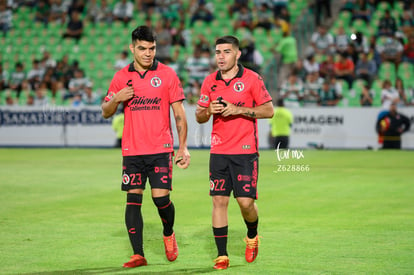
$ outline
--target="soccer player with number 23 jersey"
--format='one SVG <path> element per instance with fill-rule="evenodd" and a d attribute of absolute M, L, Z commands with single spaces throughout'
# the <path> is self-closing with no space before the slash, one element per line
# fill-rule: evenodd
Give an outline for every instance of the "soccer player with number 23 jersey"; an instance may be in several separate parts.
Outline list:
<path fill-rule="evenodd" d="M 184 95 L 181 83 L 173 69 L 155 60 L 156 46 L 156 34 L 152 29 L 146 26 L 138 26 L 132 33 L 132 40 L 130 46 L 130 50 L 133 55 L 134 61 L 116 73 L 111 82 L 102 107 L 102 116 L 108 118 L 115 114 L 119 104 L 123 104 L 125 117 L 122 144 L 123 165 L 122 172 L 122 190 L 127 192 L 125 216 L 125 222 L 129 237 L 134 253 L 129 261 L 122 266 L 129 268 L 147 265 L 143 247 L 143 219 L 141 213 L 143 193 L 148 179 L 151 186 L 152 199 L 156 207 L 163 225 L 163 239 L 166 256 L 169 261 L 175 261 L 178 255 L 178 248 L 173 228 L 175 215 L 174 205 L 170 199 L 170 190 L 172 190 L 172 175 L 173 139 L 170 118 L 170 105 L 174 114 L 179 142 L 179 146 L 175 158 L 177 166 L 184 169 L 190 165 L 190 155 L 187 149 L 187 120 L 183 105 Z"/>

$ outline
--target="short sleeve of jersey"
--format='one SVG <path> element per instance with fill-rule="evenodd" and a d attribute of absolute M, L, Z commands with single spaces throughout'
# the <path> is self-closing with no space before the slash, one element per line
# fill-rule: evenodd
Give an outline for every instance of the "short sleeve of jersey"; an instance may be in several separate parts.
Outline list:
<path fill-rule="evenodd" d="M 170 104 L 185 99 L 185 95 L 184 94 L 182 85 L 178 77 L 174 71 L 172 69 L 171 71 L 172 76 L 171 79 L 171 85 L 169 90 L 170 96 Z"/>
<path fill-rule="evenodd" d="M 265 85 L 262 77 L 258 75 L 257 76 L 257 77 L 254 84 L 252 86 L 252 92 L 254 100 L 256 104 L 256 106 L 258 106 L 268 102 L 272 100 L 272 99 Z"/>
<path fill-rule="evenodd" d="M 120 72 L 117 72 L 113 78 L 108 89 L 107 94 L 104 99 L 105 102 L 107 102 L 111 100 L 113 96 L 117 93 L 123 88 L 121 84 L 122 83 L 121 81 Z"/>
<path fill-rule="evenodd" d="M 199 105 L 202 107 L 208 108 L 209 105 L 211 100 L 210 95 L 210 91 L 208 87 L 210 87 L 210 84 L 209 86 L 211 76 L 208 76 L 203 82 L 200 92 L 200 97 L 198 101 L 198 105 Z"/>

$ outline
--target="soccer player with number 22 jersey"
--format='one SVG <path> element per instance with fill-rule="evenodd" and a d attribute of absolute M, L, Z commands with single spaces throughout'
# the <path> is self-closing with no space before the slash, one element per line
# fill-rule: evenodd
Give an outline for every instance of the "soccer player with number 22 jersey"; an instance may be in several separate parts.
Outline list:
<path fill-rule="evenodd" d="M 241 55 L 238 38 L 231 36 L 224 36 L 216 39 L 215 57 L 218 70 L 206 77 L 201 88 L 201 93 L 196 112 L 196 119 L 198 123 L 206 123 L 213 115 L 213 127 L 211 135 L 210 174 L 210 192 L 213 204 L 212 220 L 213 232 L 218 253 L 218 257 L 214 261 L 214 269 L 227 269 L 230 263 L 227 251 L 228 217 L 228 205 L 231 191 L 238 203 L 247 228 L 245 258 L 247 262 L 254 262 L 258 253 L 259 242 L 258 229 L 258 209 L 255 202 L 257 198 L 258 162 L 258 134 L 257 119 L 273 117 L 273 108 L 272 99 L 267 90 L 261 77 L 256 73 L 237 63 Z"/>

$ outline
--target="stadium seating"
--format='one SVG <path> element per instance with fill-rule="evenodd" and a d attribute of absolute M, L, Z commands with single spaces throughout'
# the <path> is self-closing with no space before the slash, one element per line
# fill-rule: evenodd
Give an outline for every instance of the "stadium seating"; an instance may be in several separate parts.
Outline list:
<path fill-rule="evenodd" d="M 16 61 L 24 61 L 26 71 L 30 70 L 32 58 L 40 58 L 43 50 L 49 50 L 55 60 L 61 59 L 64 55 L 68 55 L 70 64 L 75 60 L 79 61 L 86 74 L 94 82 L 94 88 L 103 91 L 107 88 L 114 72 L 113 65 L 117 57 L 122 50 L 126 49 L 130 39 L 130 31 L 137 25 L 145 23 L 145 14 L 141 12 L 136 12 L 133 20 L 126 26 L 119 22 L 115 22 L 109 26 L 105 23 L 94 24 L 84 21 L 84 35 L 77 44 L 71 39 L 60 39 L 66 25 L 57 23 L 49 23 L 46 28 L 42 23 L 34 23 L 34 11 L 25 7 L 21 7 L 14 11 L 14 27 L 5 38 L 0 38 L 0 56 L 5 69 L 11 72 Z M 228 15 L 228 4 L 223 4 L 222 0 L 213 0 L 218 19 L 209 24 L 198 21 L 190 28 L 188 15 L 185 19 L 190 32 L 192 41 L 199 34 L 205 35 L 209 41 L 213 41 L 218 36 L 232 33 L 232 19 Z M 255 29 L 252 33 L 257 46 L 267 62 L 273 60 L 273 50 L 275 45 L 281 37 L 281 30 L 275 27 L 269 34 L 262 29 Z M 291 24 L 293 25 L 308 7 L 308 1 L 302 0 L 291 0 L 288 7 L 291 15 Z M 352 15 L 348 12 L 341 12 L 333 27 L 341 26 L 348 26 Z M 179 63 L 184 62 L 186 57 L 192 53 L 193 47 L 179 48 Z M 376 27 L 366 26 L 363 22 L 355 21 L 352 28 L 364 31 L 374 32 Z M 403 70 L 397 74 L 408 82 L 413 76 Z M 153 25 L 161 19 L 161 15 L 155 12 L 151 19 Z M 380 16 L 386 7 L 381 6 L 376 16 Z M 181 71 L 180 76 L 184 81 L 187 77 L 185 71 Z M 245 30 L 238 30 L 237 35 L 243 37 Z M 386 75 L 392 73 L 382 68 L 380 72 Z M 109 0 L 108 4 L 113 7 L 117 0 Z M 398 12 L 402 11 L 402 6 L 398 4 Z M 184 1 L 187 6 L 188 1 Z M 249 1 L 252 6 L 253 1 Z M 55 102 L 60 103 L 60 99 Z"/>
<path fill-rule="evenodd" d="M 344 26 L 347 34 L 349 35 L 353 32 L 360 31 L 368 38 L 369 38 L 377 34 L 379 21 L 384 14 L 385 10 L 390 9 L 392 16 L 396 19 L 398 25 L 398 18 L 402 15 L 404 4 L 402 1 L 395 1 L 393 8 L 390 3 L 386 1 L 383 1 L 378 4 L 376 10 L 373 11 L 369 24 L 359 19 L 355 20 L 351 23 L 352 14 L 348 11 L 344 10 L 339 13 L 337 18 L 329 31 L 334 35 L 339 26 Z M 380 106 L 381 104 L 380 99 L 381 87 L 383 79 L 389 79 L 394 85 L 396 77 L 400 77 L 403 81 L 406 89 L 414 89 L 414 67 L 412 64 L 405 62 L 401 63 L 397 71 L 393 63 L 388 62 L 384 62 L 379 66 L 377 76 L 372 85 L 372 89 L 375 90 L 374 102 L 373 106 Z M 348 103 L 349 106 L 360 106 L 359 102 L 350 98 L 348 98 L 349 102 Z M 376 44 L 381 45 L 384 41 L 385 37 L 379 37 Z M 355 91 L 358 95 L 359 89 L 357 85 Z"/>

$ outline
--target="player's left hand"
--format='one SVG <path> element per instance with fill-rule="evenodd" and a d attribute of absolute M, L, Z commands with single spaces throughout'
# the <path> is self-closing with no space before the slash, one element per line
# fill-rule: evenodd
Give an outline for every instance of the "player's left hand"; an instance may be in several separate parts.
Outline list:
<path fill-rule="evenodd" d="M 174 161 L 177 166 L 182 169 L 186 169 L 190 164 L 191 157 L 189 152 L 187 148 L 179 148 L 175 157 Z"/>
<path fill-rule="evenodd" d="M 221 113 L 221 115 L 225 117 L 233 115 L 237 115 L 240 114 L 239 109 L 237 106 L 225 100 L 223 100 L 221 101 L 228 105 L 225 107 Z"/>

